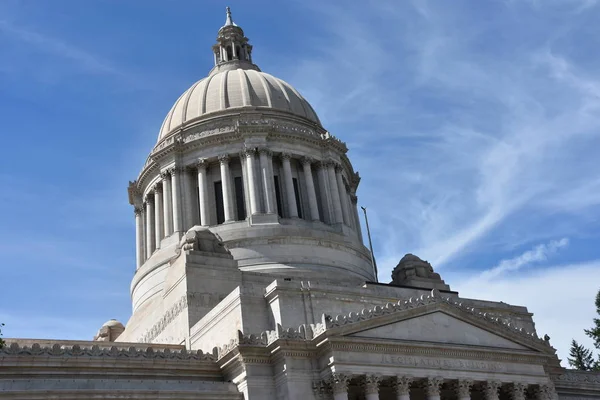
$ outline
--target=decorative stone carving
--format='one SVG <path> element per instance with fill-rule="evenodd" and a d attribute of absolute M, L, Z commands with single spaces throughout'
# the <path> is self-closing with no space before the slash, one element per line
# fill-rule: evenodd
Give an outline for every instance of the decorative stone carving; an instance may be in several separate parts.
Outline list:
<path fill-rule="evenodd" d="M 487 381 L 484 386 L 484 390 L 485 398 L 487 400 L 499 400 L 499 391 L 501 386 L 501 382 L 495 381 Z"/>
<path fill-rule="evenodd" d="M 259 147 L 258 150 L 259 154 L 266 154 L 268 156 L 272 156 L 273 153 L 269 148 L 265 147 Z"/>
<path fill-rule="evenodd" d="M 125 329 L 122 323 L 118 322 L 117 320 L 111 319 L 104 324 L 93 338 L 94 341 L 107 341 L 112 342 L 116 340 L 121 334 Z"/>
<path fill-rule="evenodd" d="M 201 158 L 197 160 L 196 164 L 196 168 L 199 169 L 206 169 L 208 166 L 208 160 L 205 158 Z"/>
<path fill-rule="evenodd" d="M 525 400 L 526 398 L 525 392 L 526 392 L 527 387 L 528 386 L 522 383 L 515 383 L 510 385 L 508 389 L 511 400 Z"/>
<path fill-rule="evenodd" d="M 431 279 L 441 279 L 440 275 L 434 272 L 433 268 L 429 262 L 425 261 L 414 255 L 409 253 L 404 256 L 392 272 L 392 284 L 402 284 L 407 280 L 409 280 L 413 277 L 417 277 Z"/>
<path fill-rule="evenodd" d="M 395 383 L 395 387 L 396 393 L 398 396 L 403 395 L 409 395 L 410 391 L 410 388 L 413 381 L 413 377 L 403 376 L 397 376 L 394 383 Z"/>
<path fill-rule="evenodd" d="M 440 396 L 441 385 L 443 384 L 444 379 L 440 377 L 428 377 L 424 384 L 424 388 L 427 396 L 429 397 Z"/>
<path fill-rule="evenodd" d="M 290 153 L 284 152 L 285 153 L 281 153 L 281 159 L 284 160 L 289 160 L 293 157 L 292 156 Z"/>
<path fill-rule="evenodd" d="M 314 161 L 315 160 L 310 157 L 302 157 L 301 161 L 303 165 L 306 164 L 311 165 Z"/>
<path fill-rule="evenodd" d="M 228 163 L 230 158 L 228 154 L 222 154 L 218 156 L 219 163 L 220 162 L 222 164 Z"/>
<path fill-rule="evenodd" d="M 382 379 L 381 375 L 369 374 L 365 376 L 364 386 L 365 390 L 365 394 L 375 394 L 379 393 L 379 386 Z"/>
<path fill-rule="evenodd" d="M 315 394 L 315 397 L 320 400 L 325 400 L 329 398 L 329 397 L 332 393 L 332 389 L 329 383 L 325 381 L 321 380 L 313 383 L 313 390 Z"/>
<path fill-rule="evenodd" d="M 454 387 L 453 387 L 456 393 L 459 400 L 462 399 L 470 399 L 471 389 L 473 385 L 473 380 L 469 379 L 459 379 L 458 381 L 454 383 Z"/>
<path fill-rule="evenodd" d="M 330 379 L 330 385 L 332 388 L 334 394 L 343 393 L 348 393 L 348 387 L 351 377 L 351 376 L 344 374 L 338 373 L 334 373 Z"/>
<path fill-rule="evenodd" d="M 183 251 L 200 251 L 204 252 L 231 256 L 228 250 L 224 247 L 222 243 L 208 228 L 194 227 L 187 232 L 180 241 L 179 246 Z"/>
<path fill-rule="evenodd" d="M 168 179 L 170 175 L 170 170 L 165 170 L 160 172 L 160 175 L 163 181 Z"/>
<path fill-rule="evenodd" d="M 142 215 L 143 212 L 143 208 L 141 207 L 134 207 L 134 213 L 137 217 L 137 215 Z"/>
<path fill-rule="evenodd" d="M 244 148 L 242 152 L 242 154 L 246 157 L 254 157 L 256 152 L 256 148 Z"/>

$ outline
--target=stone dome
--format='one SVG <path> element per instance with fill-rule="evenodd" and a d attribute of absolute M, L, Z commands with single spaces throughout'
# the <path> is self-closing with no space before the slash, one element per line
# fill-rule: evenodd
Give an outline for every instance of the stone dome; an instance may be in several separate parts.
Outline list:
<path fill-rule="evenodd" d="M 110 320 L 106 322 L 101 326 L 104 327 L 124 327 L 122 323 L 115 319 L 110 319 Z"/>
<path fill-rule="evenodd" d="M 269 74 L 260 71 L 253 65 L 248 66 L 240 63 L 239 68 L 214 71 L 207 77 L 197 82 L 181 95 L 167 115 L 161 127 L 158 139 L 159 141 L 166 137 L 173 131 L 189 123 L 218 112 L 231 111 L 241 111 L 245 109 L 270 109 L 289 113 L 306 119 L 320 125 L 320 121 L 310 104 L 288 83 Z"/>

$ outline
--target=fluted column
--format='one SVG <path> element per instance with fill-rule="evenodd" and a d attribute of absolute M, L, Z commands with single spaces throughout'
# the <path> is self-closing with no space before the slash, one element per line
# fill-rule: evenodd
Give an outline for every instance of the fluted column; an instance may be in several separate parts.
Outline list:
<path fill-rule="evenodd" d="M 396 399 L 399 400 L 410 400 L 410 388 L 413 378 L 404 376 L 398 376 L 395 381 L 395 385 Z"/>
<path fill-rule="evenodd" d="M 528 386 L 522 383 L 515 383 L 509 386 L 509 395 L 511 400 L 526 400 L 526 397 L 525 392 Z"/>
<path fill-rule="evenodd" d="M 366 375 L 365 380 L 365 386 L 364 384 L 365 390 L 366 400 L 379 400 L 379 385 L 381 380 L 381 376 L 377 375 Z"/>
<path fill-rule="evenodd" d="M 251 215 L 254 215 L 260 213 L 259 207 L 259 203 L 257 183 L 255 165 L 255 153 L 254 149 L 246 149 L 244 153 L 246 157 L 246 171 L 248 179 L 248 188 L 250 204 L 250 209 Z"/>
<path fill-rule="evenodd" d="M 135 221 L 136 253 L 136 264 L 137 268 L 141 267 L 145 259 L 144 248 L 144 243 L 143 220 L 143 207 L 135 207 L 134 211 L 135 215 Z"/>
<path fill-rule="evenodd" d="M 197 216 L 198 213 L 194 211 L 195 209 L 196 197 L 192 190 L 195 188 L 195 179 L 190 172 L 190 171 L 187 167 L 182 170 L 183 184 L 184 194 L 185 216 L 183 226 L 183 230 L 186 231 L 196 224 Z"/>
<path fill-rule="evenodd" d="M 311 218 L 314 222 L 320 220 L 317 200 L 313 177 L 312 172 L 311 166 L 312 160 L 305 156 L 302 160 L 304 174 L 307 191 L 307 195 L 309 203 Z"/>
<path fill-rule="evenodd" d="M 495 381 L 487 381 L 484 386 L 484 396 L 485 400 L 499 400 L 499 390 L 501 386 L 501 382 Z"/>
<path fill-rule="evenodd" d="M 169 171 L 171 175 L 172 212 L 173 214 L 173 232 L 181 232 L 183 229 L 182 225 L 182 221 L 180 187 L 180 168 L 176 167 L 172 167 Z"/>
<path fill-rule="evenodd" d="M 159 248 L 163 235 L 164 224 L 163 221 L 163 195 L 161 187 L 157 184 L 154 188 L 154 214 L 155 234 L 155 244 L 156 248 Z"/>
<path fill-rule="evenodd" d="M 197 174 L 198 184 L 199 190 L 198 190 L 200 213 L 200 222 L 202 226 L 209 226 L 210 224 L 209 218 L 208 197 L 208 191 L 207 170 L 208 162 L 204 159 L 199 159 L 197 163 Z"/>
<path fill-rule="evenodd" d="M 341 205 L 340 195 L 338 189 L 337 181 L 335 171 L 335 166 L 333 162 L 329 162 L 327 165 L 330 192 L 334 218 L 333 223 L 343 223 L 343 217 Z"/>
<path fill-rule="evenodd" d="M 155 236 L 154 227 L 154 210 L 152 200 L 152 196 L 147 195 L 145 200 L 146 211 L 145 209 L 146 219 L 146 258 L 150 258 L 150 257 L 155 249 L 154 246 L 154 240 Z"/>
<path fill-rule="evenodd" d="M 351 220 L 348 208 L 347 194 L 344 183 L 343 184 L 342 170 L 341 166 L 337 165 L 335 167 L 335 174 L 338 191 L 339 195 L 342 214 L 343 218 L 343 222 L 348 226 L 351 226 Z"/>
<path fill-rule="evenodd" d="M 225 154 L 218 157 L 220 163 L 220 167 L 222 188 L 224 211 L 225 222 L 231 222 L 235 220 L 232 194 L 231 181 L 231 176 L 229 166 L 229 155 Z"/>
<path fill-rule="evenodd" d="M 173 217 L 172 208 L 171 178 L 169 171 L 165 171 L 161 173 L 163 192 L 163 211 L 164 233 L 164 237 L 170 236 L 173 232 L 172 215 Z"/>
<path fill-rule="evenodd" d="M 283 153 L 281 156 L 284 175 L 284 180 L 286 189 L 286 193 L 288 209 L 288 216 L 291 218 L 297 218 L 298 216 L 296 199 L 293 182 L 291 167 L 291 161 L 290 163 L 291 155 L 288 153 Z"/>
<path fill-rule="evenodd" d="M 331 379 L 331 386 L 333 390 L 334 400 L 348 400 L 348 387 L 351 377 L 347 375 L 343 374 L 334 374 Z"/>
<path fill-rule="evenodd" d="M 354 215 L 356 230 L 357 235 L 361 243 L 363 243 L 362 228 L 361 229 L 360 219 L 358 213 L 357 196 L 353 194 L 350 195 L 350 199 L 352 206 L 352 211 Z"/>
<path fill-rule="evenodd" d="M 272 152 L 266 148 L 260 148 L 259 153 L 261 177 L 263 183 L 265 211 L 269 214 L 277 214 L 275 194 L 273 183 L 272 160 Z"/>
<path fill-rule="evenodd" d="M 455 383 L 454 387 L 457 397 L 458 400 L 470 400 L 471 398 L 471 390 L 473 383 L 473 381 L 469 379 L 460 379 Z"/>
<path fill-rule="evenodd" d="M 325 162 L 319 161 L 317 165 L 318 182 L 323 213 L 325 222 L 332 224 L 334 219 L 332 212 L 331 202 L 331 198 L 329 192 L 328 177 L 327 166 Z"/>
<path fill-rule="evenodd" d="M 443 378 L 439 377 L 433 377 L 426 380 L 425 390 L 428 400 L 440 400 L 440 394 L 441 386 L 443 382 Z"/>

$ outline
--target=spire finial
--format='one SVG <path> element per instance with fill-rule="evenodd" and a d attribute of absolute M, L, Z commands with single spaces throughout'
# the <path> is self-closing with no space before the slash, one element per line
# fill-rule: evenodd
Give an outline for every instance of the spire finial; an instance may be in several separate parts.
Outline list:
<path fill-rule="evenodd" d="M 227 6 L 226 9 L 226 13 L 227 17 L 226 18 L 226 22 L 224 26 L 230 26 L 235 25 L 233 22 L 231 14 L 231 10 L 229 6 Z"/>

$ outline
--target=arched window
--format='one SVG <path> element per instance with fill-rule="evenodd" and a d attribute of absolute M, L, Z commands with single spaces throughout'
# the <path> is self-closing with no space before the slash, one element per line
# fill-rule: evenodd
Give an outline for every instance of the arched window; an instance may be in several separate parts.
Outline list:
<path fill-rule="evenodd" d="M 226 47 L 227 56 L 227 60 L 225 61 L 231 61 L 233 58 L 232 48 L 230 45 Z"/>
<path fill-rule="evenodd" d="M 239 46 L 236 46 L 236 53 L 237 59 L 241 59 L 241 55 L 240 57 L 241 51 Z"/>

